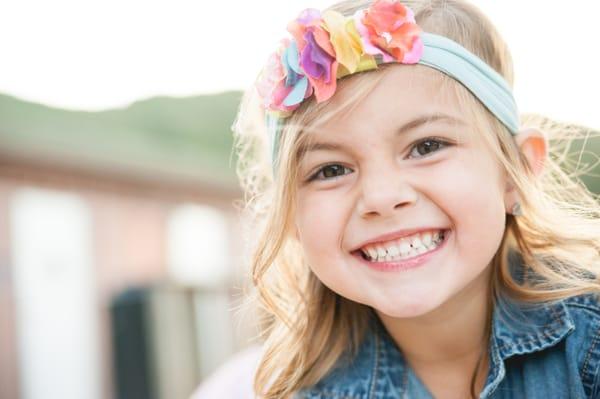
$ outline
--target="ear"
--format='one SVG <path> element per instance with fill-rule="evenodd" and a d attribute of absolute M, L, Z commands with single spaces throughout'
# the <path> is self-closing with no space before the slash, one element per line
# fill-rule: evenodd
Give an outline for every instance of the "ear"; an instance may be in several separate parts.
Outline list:
<path fill-rule="evenodd" d="M 544 132 L 535 128 L 522 128 L 515 137 L 519 150 L 525 158 L 533 174 L 536 178 L 541 175 L 544 169 L 548 155 L 548 138 Z M 512 182 L 508 182 L 505 194 L 506 194 L 505 201 L 507 205 L 507 209 L 511 209 L 514 203 L 519 201 L 516 191 Z"/>
<path fill-rule="evenodd" d="M 536 177 L 540 175 L 544 168 L 548 154 L 548 140 L 546 135 L 543 131 L 533 128 L 526 128 L 519 131 L 515 138 L 521 152 L 525 157 L 529 165 L 531 170 Z"/>

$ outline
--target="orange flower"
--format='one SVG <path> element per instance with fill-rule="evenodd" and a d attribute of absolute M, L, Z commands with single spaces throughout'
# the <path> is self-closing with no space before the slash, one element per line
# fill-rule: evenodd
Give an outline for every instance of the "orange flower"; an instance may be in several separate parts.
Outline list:
<path fill-rule="evenodd" d="M 403 63 L 416 63 L 422 54 L 422 43 L 420 39 L 421 29 L 415 22 L 413 12 L 397 0 L 376 0 L 368 9 L 358 11 L 354 20 L 363 41 L 363 47 L 366 53 L 374 55 L 381 54 L 386 62 L 396 61 Z"/>

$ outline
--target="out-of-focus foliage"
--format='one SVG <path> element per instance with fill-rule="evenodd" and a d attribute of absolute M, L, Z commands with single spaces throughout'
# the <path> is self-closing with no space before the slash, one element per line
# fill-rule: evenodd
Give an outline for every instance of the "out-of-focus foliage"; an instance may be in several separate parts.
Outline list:
<path fill-rule="evenodd" d="M 581 180 L 588 188 L 592 192 L 600 195 L 600 132 L 591 132 L 590 138 L 586 140 L 582 139 L 575 140 L 573 141 L 569 150 L 570 158 L 570 163 L 577 165 L 577 170 L 585 173 L 581 175 Z"/>
<path fill-rule="evenodd" d="M 126 174 L 140 174 L 160 178 L 171 177 L 235 187 L 235 158 L 231 151 L 232 143 L 231 128 L 242 92 L 227 92 L 221 94 L 181 98 L 158 97 L 137 102 L 126 108 L 97 112 L 69 111 L 26 102 L 8 96 L 0 95 L 0 151 L 29 159 L 39 159 L 65 165 Z"/>

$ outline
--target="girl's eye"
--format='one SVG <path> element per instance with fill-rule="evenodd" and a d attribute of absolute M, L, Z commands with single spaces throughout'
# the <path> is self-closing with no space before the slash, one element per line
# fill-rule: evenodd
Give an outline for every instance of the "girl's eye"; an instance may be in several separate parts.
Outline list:
<path fill-rule="evenodd" d="M 318 180 L 327 180 L 342 176 L 347 173 L 351 173 L 352 169 L 339 164 L 330 164 L 322 167 L 317 170 L 309 179 L 309 181 Z"/>
<path fill-rule="evenodd" d="M 411 157 L 424 157 L 441 149 L 451 144 L 446 141 L 434 138 L 427 138 L 418 142 L 411 147 L 411 151 L 410 153 Z M 308 178 L 308 182 L 316 180 L 331 180 L 353 172 L 353 170 L 340 164 L 328 164 L 320 168 L 312 175 Z M 414 154 L 416 150 L 417 155 Z"/>
<path fill-rule="evenodd" d="M 436 139 L 431 138 L 427 138 L 415 144 L 412 148 L 410 155 L 414 155 L 415 151 L 419 154 L 414 156 L 421 157 L 426 156 L 431 153 L 435 152 L 444 147 L 448 145 L 448 143 L 444 141 Z"/>

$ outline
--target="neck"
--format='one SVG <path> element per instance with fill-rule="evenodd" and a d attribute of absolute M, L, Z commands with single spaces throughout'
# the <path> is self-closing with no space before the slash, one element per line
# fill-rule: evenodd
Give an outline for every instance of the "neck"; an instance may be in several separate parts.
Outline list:
<path fill-rule="evenodd" d="M 489 276 L 491 268 L 489 266 L 485 271 L 460 292 L 432 311 L 415 318 L 405 319 L 391 317 L 377 312 L 384 326 L 392 338 L 402 351 L 403 355 L 411 365 L 424 365 L 433 364 L 440 367 L 460 364 L 464 365 L 473 363 L 474 368 L 479 357 L 487 348 L 487 329 L 490 322 L 488 312 L 492 311 L 489 305 Z"/>

